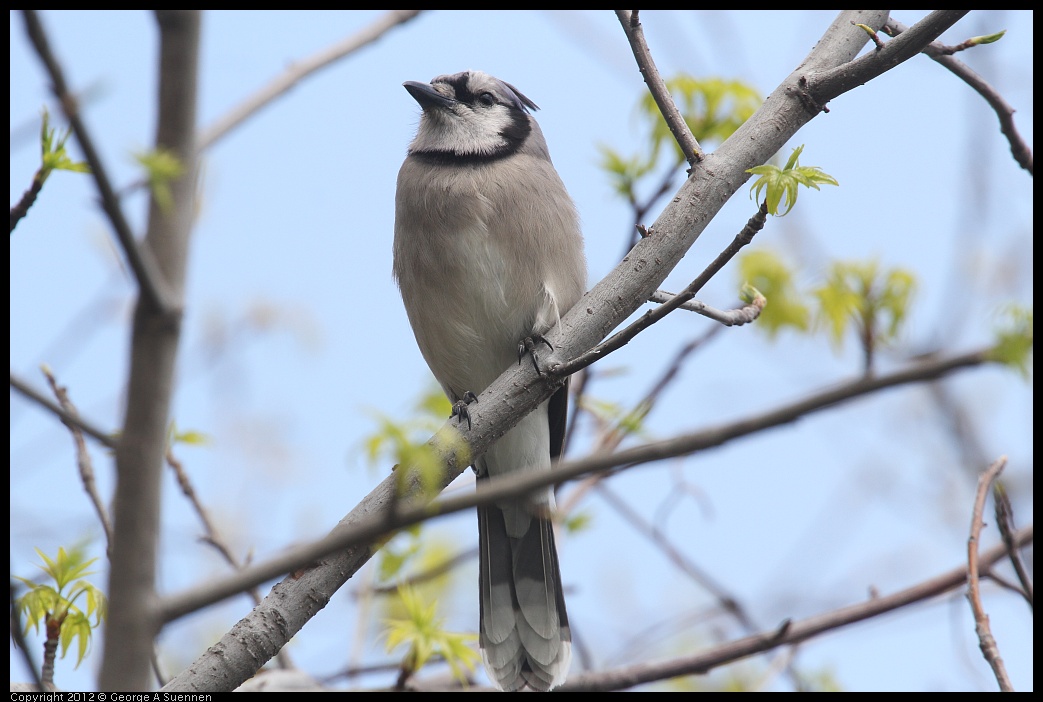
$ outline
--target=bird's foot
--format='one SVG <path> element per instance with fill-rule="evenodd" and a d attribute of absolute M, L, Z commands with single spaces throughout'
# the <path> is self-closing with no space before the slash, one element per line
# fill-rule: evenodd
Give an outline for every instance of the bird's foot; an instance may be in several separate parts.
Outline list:
<path fill-rule="evenodd" d="M 541 343 L 545 345 L 553 352 L 554 348 L 548 340 L 540 334 L 534 334 L 521 340 L 518 346 L 518 358 L 520 364 L 524 356 L 528 354 L 538 375 L 543 375 L 538 363 L 539 358 L 535 348 Z"/>
<path fill-rule="evenodd" d="M 453 403 L 451 415 L 450 419 L 457 418 L 461 424 L 466 418 L 469 432 L 471 428 L 471 420 L 468 405 L 477 401 L 477 396 L 471 391 L 466 391 L 461 399 Z"/>

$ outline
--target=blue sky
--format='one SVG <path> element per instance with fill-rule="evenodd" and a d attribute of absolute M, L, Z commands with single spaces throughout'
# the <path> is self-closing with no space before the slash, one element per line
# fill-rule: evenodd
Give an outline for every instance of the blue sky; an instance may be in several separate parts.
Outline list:
<path fill-rule="evenodd" d="M 581 212 L 592 286 L 620 257 L 631 216 L 599 166 L 600 143 L 628 153 L 643 135 L 634 107 L 644 88 L 623 34 L 612 12 L 431 11 L 301 83 L 207 152 L 189 272 L 187 312 L 174 413 L 178 425 L 211 435 L 208 448 L 184 448 L 182 458 L 230 542 L 257 559 L 323 534 L 383 477 L 388 465 L 368 466 L 362 447 L 381 415 L 405 418 L 432 381 L 412 338 L 390 271 L 395 178 L 420 111 L 400 84 L 475 67 L 509 81 L 534 100 L 555 164 Z M 926 388 L 889 391 L 713 451 L 631 471 L 609 483 L 649 520 L 658 520 L 676 546 L 740 598 L 763 628 L 862 600 L 871 587 L 890 593 L 962 562 L 975 480 L 943 427 Z M 1032 300 L 1032 181 L 1012 160 L 990 108 L 964 84 L 923 56 L 830 103 L 790 144 L 806 144 L 802 162 L 832 173 L 842 186 L 803 194 L 793 214 L 770 222 L 753 245 L 783 253 L 814 285 L 828 260 L 868 260 L 916 271 L 920 286 L 907 331 L 884 368 L 939 345 L 958 352 L 988 343 L 1003 303 Z M 11 369 L 42 388 L 39 363 L 50 364 L 82 412 L 104 427 L 119 427 L 132 289 L 87 176 L 57 173 L 11 240 Z M 592 493 L 577 505 L 593 518 L 588 530 L 559 542 L 573 628 L 590 646 L 595 667 L 666 658 L 712 644 L 706 626 L 679 626 L 707 605 L 708 597 Z M 822 335 L 768 340 L 754 328 L 728 329 L 694 358 L 648 421 L 648 439 L 756 414 L 858 373 L 860 355 L 851 340 L 837 353 Z M 117 185 L 139 178 L 131 153 L 148 148 L 154 127 L 156 29 L 148 12 L 42 11 L 41 15 L 73 87 L 86 93 L 85 116 Z M 829 673 L 851 690 L 993 690 L 994 682 L 978 651 L 966 603 L 959 594 L 804 644 L 795 658 L 800 669 Z M 641 17 L 661 72 L 742 79 L 766 95 L 799 63 L 834 17 L 831 12 L 646 12 Z M 198 120 L 204 128 L 293 63 L 372 23 L 377 11 L 205 13 Z M 71 438 L 57 422 L 11 394 L 11 566 L 16 575 L 33 575 L 34 546 L 49 553 L 100 532 L 76 478 Z M 1019 525 L 1032 522 L 1032 384 L 998 368 L 965 373 L 945 386 L 974 418 L 986 455 L 1007 454 Z M 1033 145 L 1032 12 L 973 13 L 941 37 L 947 44 L 1007 28 L 1003 41 L 960 54 L 1013 104 L 1022 136 Z M 677 348 L 712 324 L 693 315 L 674 315 L 599 365 L 596 399 L 625 404 L 639 400 Z M 11 13 L 11 203 L 19 199 L 37 165 L 36 126 L 41 105 L 57 112 L 18 13 Z M 388 660 L 377 641 L 355 649 L 356 591 L 370 576 L 361 573 L 289 646 L 296 663 L 318 676 L 355 662 Z M 199 523 L 167 480 L 160 588 L 169 594 L 227 571 L 198 539 Z M 1032 689 L 1032 623 L 1026 606 L 991 585 L 986 596 L 993 629 L 1017 690 Z M 242 597 L 171 626 L 160 639 L 174 673 L 249 610 Z M 679 289 L 726 245 L 753 211 L 743 188 L 712 223 L 664 286 Z M 457 629 L 476 627 L 476 566 L 470 565 L 444 607 Z M 434 524 L 431 532 L 466 549 L 475 539 L 473 514 Z M 731 306 L 739 281 L 733 264 L 699 296 L 714 306 Z M 77 672 L 60 662 L 58 683 L 68 690 L 91 688 L 100 649 Z M 93 454 L 103 495 L 112 489 L 111 459 L 95 445 Z M 137 232 L 144 228 L 144 198 L 131 195 L 124 210 Z M 895 12 L 906 25 L 924 14 Z"/>

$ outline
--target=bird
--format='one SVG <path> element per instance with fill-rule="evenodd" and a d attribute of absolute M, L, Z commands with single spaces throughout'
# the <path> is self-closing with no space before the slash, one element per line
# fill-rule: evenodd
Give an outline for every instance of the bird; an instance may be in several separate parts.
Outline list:
<path fill-rule="evenodd" d="M 586 260 L 577 209 L 553 165 L 544 135 L 532 114 L 539 107 L 514 86 L 479 70 L 434 77 L 429 83 L 408 81 L 402 85 L 422 109 L 417 130 L 397 177 L 392 270 L 414 335 L 425 361 L 454 407 L 467 404 L 528 351 L 536 364 L 535 348 L 546 342 L 543 337 L 586 291 Z M 554 538 L 554 494 L 550 487 L 533 496 L 479 505 L 479 642 L 486 671 L 499 689 L 547 691 L 563 683 L 571 661 L 571 638 Z M 549 471 L 562 452 L 568 397 L 567 383 L 493 444 L 473 465 L 478 481 L 520 472 Z"/>

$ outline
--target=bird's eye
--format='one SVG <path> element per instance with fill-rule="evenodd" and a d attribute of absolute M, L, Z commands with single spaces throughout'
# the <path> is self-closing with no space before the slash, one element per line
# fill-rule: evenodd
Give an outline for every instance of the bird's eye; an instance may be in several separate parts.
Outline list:
<path fill-rule="evenodd" d="M 486 107 L 492 107 L 495 103 L 495 99 L 493 95 L 489 92 L 484 92 L 478 96 L 478 103 Z"/>

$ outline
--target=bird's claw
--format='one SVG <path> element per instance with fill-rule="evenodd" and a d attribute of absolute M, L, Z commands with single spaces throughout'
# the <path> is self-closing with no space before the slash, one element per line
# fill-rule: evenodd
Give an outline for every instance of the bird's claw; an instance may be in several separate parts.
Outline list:
<path fill-rule="evenodd" d="M 471 429 L 471 419 L 468 407 L 469 404 L 477 401 L 477 396 L 471 391 L 466 391 L 461 399 L 453 403 L 451 415 L 450 419 L 459 418 L 458 420 L 461 424 L 466 418 L 469 432 Z"/>
<path fill-rule="evenodd" d="M 550 342 L 543 336 L 539 334 L 534 334 L 521 340 L 518 346 L 518 359 L 520 364 L 524 356 L 528 354 L 538 375 L 543 375 L 538 363 L 538 355 L 535 348 L 541 343 L 545 345 L 553 352 L 554 348 Z"/>

